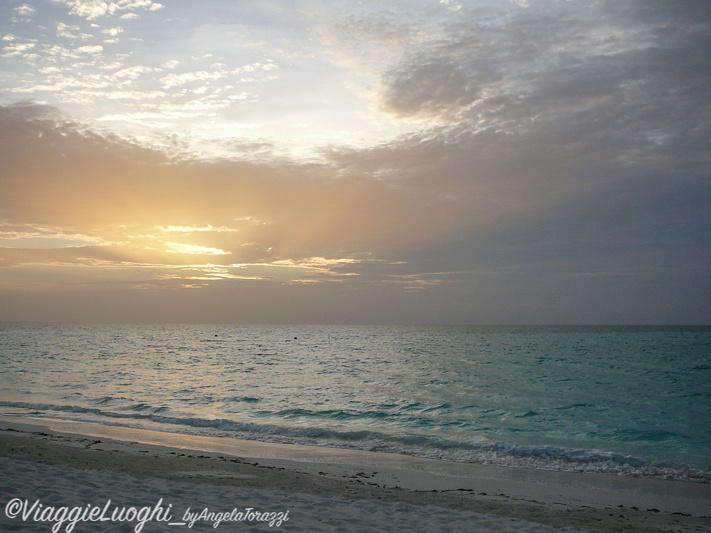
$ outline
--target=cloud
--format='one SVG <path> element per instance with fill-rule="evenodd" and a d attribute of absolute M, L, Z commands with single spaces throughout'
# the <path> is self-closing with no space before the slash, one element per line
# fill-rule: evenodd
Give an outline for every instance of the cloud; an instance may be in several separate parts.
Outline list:
<path fill-rule="evenodd" d="M 655 108 L 664 109 L 672 102 L 704 100 L 701 88 L 709 76 L 708 60 L 702 51 L 709 41 L 709 23 L 669 31 L 661 14 L 658 22 L 644 23 L 635 17 L 628 20 L 613 17 L 591 5 L 588 10 L 531 9 L 523 11 L 508 22 L 493 24 L 488 20 L 479 20 L 479 13 L 471 12 L 466 25 L 455 25 L 448 33 L 448 38 L 418 47 L 382 76 L 382 105 L 384 110 L 403 118 L 439 119 L 476 129 L 490 128 L 510 131 L 534 128 L 542 123 L 555 122 L 558 127 L 566 121 L 579 123 L 600 112 L 621 115 L 637 112 L 643 99 L 648 99 Z M 650 20 L 655 20 L 647 6 L 644 10 Z M 680 76 L 686 81 L 684 86 L 679 85 Z M 612 120 L 600 120 L 605 125 Z"/>
<path fill-rule="evenodd" d="M 31 20 L 33 16 L 36 12 L 35 8 L 28 4 L 21 4 L 21 5 L 14 7 L 13 10 L 16 16 L 21 20 L 26 21 Z"/>
<path fill-rule="evenodd" d="M 120 27 L 114 27 L 112 28 L 107 28 L 102 30 L 102 33 L 106 34 L 112 37 L 116 37 L 124 30 Z"/>
<path fill-rule="evenodd" d="M 15 248 L 61 248 L 81 246 L 85 246 L 89 244 L 102 244 L 102 239 L 79 233 L 68 233 L 61 228 L 55 227 L 46 227 L 30 224 L 10 224 L 0 223 L 0 244 Z"/>
<path fill-rule="evenodd" d="M 592 182 L 604 180 L 604 169 L 616 166 L 615 175 L 656 172 L 665 164 L 669 170 L 679 163 L 678 153 L 694 154 L 684 167 L 708 160 L 710 130 L 698 110 L 710 108 L 711 100 L 706 88 L 711 68 L 706 50 L 710 38 L 709 23 L 666 31 L 667 23 L 643 9 L 653 23 L 619 20 L 598 12 L 591 6 L 590 11 L 564 11 L 557 16 L 549 11 L 526 10 L 504 26 L 479 23 L 475 19 L 452 30 L 450 39 L 420 47 L 383 75 L 382 109 L 399 117 L 434 121 L 437 128 L 421 135 L 432 143 L 441 143 L 441 153 L 453 152 L 467 142 L 473 171 L 492 163 L 492 156 L 509 159 L 496 165 L 505 168 L 521 157 L 529 160 L 529 177 L 535 180 L 537 162 L 545 160 L 550 172 L 561 172 L 560 185 L 574 187 L 578 176 Z M 573 169 L 569 163 L 576 158 L 579 163 L 595 160 L 599 176 L 589 176 L 584 163 Z M 542 185 L 556 180 L 541 176 Z M 516 173 L 519 184 L 528 179 Z"/>
<path fill-rule="evenodd" d="M 102 0 L 52 0 L 56 3 L 60 3 L 66 5 L 69 9 L 69 13 L 75 15 L 85 18 L 88 20 L 93 20 L 107 14 L 109 10 L 109 4 Z"/>
<path fill-rule="evenodd" d="M 168 227 L 160 226 L 156 227 L 157 230 L 168 233 L 185 233 L 218 232 L 235 232 L 240 230 L 223 226 L 221 227 L 214 227 L 209 225 L 202 227 L 178 226 L 166 226 Z M 250 220 L 252 217 L 245 217 L 241 220 Z"/>
<path fill-rule="evenodd" d="M 60 94 L 62 99 L 95 105 L 102 128 L 129 122 L 151 128 L 159 121 L 171 130 L 155 137 L 171 149 L 163 152 L 140 142 L 68 118 L 54 107 L 28 102 L 0 107 L 0 174 L 1 282 L 18 292 L 22 286 L 43 287 L 126 287 L 149 291 L 193 287 L 212 303 L 268 293 L 279 309 L 297 309 L 297 302 L 366 321 L 392 312 L 408 320 L 472 322 L 708 320 L 711 311 L 698 295 L 709 291 L 711 170 L 710 17 L 705 4 L 694 2 L 629 1 L 562 2 L 531 0 L 526 10 L 515 6 L 473 9 L 465 3 L 430 3 L 425 13 L 374 12 L 318 21 L 316 35 L 329 54 L 318 59 L 361 85 L 359 90 L 377 103 L 375 118 L 404 132 L 375 144 L 332 144 L 320 150 L 320 159 L 294 161 L 277 137 L 263 134 L 274 115 L 264 112 L 264 102 L 276 107 L 289 135 L 308 136 L 323 93 L 314 96 L 307 110 L 289 108 L 289 98 L 242 90 L 240 83 L 274 76 L 277 63 L 257 55 L 230 60 L 207 47 L 190 55 L 164 52 L 150 62 L 94 48 L 80 52 L 81 30 L 67 24 L 65 38 L 76 41 L 73 48 L 18 37 L 2 40 L 8 59 L 23 62 L 31 53 L 50 58 L 6 94 Z M 189 140 L 176 124 L 186 124 L 185 131 L 209 129 L 233 158 L 197 158 L 188 152 Z M 298 67 L 277 54 L 281 81 L 300 80 L 306 93 L 316 81 L 296 77 Z M 124 2 L 106 10 L 150 9 L 149 2 Z M 179 123 L 179 117 L 203 117 L 204 122 Z M 100 107 L 107 102 L 121 102 L 121 108 Z"/>
<path fill-rule="evenodd" d="M 198 82 L 213 81 L 224 77 L 228 74 L 223 71 L 217 70 L 210 72 L 202 70 L 203 71 L 187 72 L 179 74 L 174 74 L 161 78 L 162 87 L 166 89 L 182 86 L 189 83 Z"/>
<path fill-rule="evenodd" d="M 437 24 L 442 20 L 440 14 L 430 6 L 419 6 L 417 11 L 399 11 L 391 9 L 374 9 L 359 13 L 344 14 L 330 24 L 326 24 L 319 20 L 314 22 L 318 38 L 328 52 L 331 59 L 337 67 L 347 69 L 354 78 L 353 84 L 365 86 L 360 89 L 367 96 L 369 86 L 372 82 L 371 78 L 380 74 L 384 68 L 388 68 L 400 58 L 402 54 L 422 44 L 438 38 Z"/>
<path fill-rule="evenodd" d="M 383 82 L 387 88 L 384 98 L 386 110 L 400 117 L 418 116 L 428 118 L 449 115 L 466 108 L 479 98 L 479 94 L 465 70 L 456 62 L 434 58 L 430 61 L 421 60 L 392 72 Z"/>
<path fill-rule="evenodd" d="M 22 219 L 24 223 L 43 223 L 89 232 L 103 231 L 108 240 L 121 240 L 125 230 L 109 230 L 127 224 L 136 224 L 144 228 L 140 233 L 155 233 L 155 226 L 233 228 L 241 231 L 214 233 L 211 241 L 189 242 L 183 244 L 221 249 L 241 256 L 247 253 L 241 246 L 246 242 L 258 242 L 264 255 L 250 259 L 295 259 L 316 255 L 331 257 L 362 253 L 389 244 L 418 241 L 448 229 L 433 223 L 448 207 L 445 202 L 440 206 L 424 191 L 404 194 L 390 185 L 363 176 L 354 180 L 339 180 L 327 164 L 284 164 L 281 159 L 259 163 L 235 162 L 211 162 L 172 163 L 162 154 L 127 142 L 95 135 L 77 124 L 57 120 L 51 109 L 31 104 L 2 108 L 2 144 L 7 171 L 19 177 L 6 184 L 0 209 Z M 30 151 L 39 156 L 25 158 Z"/>
<path fill-rule="evenodd" d="M 56 29 L 57 36 L 73 41 L 80 39 L 85 40 L 91 37 L 91 35 L 83 34 L 80 33 L 81 29 L 78 25 L 70 25 L 60 22 L 56 25 Z"/>
<path fill-rule="evenodd" d="M 94 55 L 101 54 L 103 51 L 103 46 L 99 45 L 86 45 L 88 46 L 83 46 L 76 48 L 76 51 L 81 54 L 85 54 Z"/>
<path fill-rule="evenodd" d="M 136 66 L 122 68 L 114 72 L 112 76 L 116 78 L 125 78 L 128 80 L 134 80 L 141 76 L 141 75 L 148 74 L 155 72 L 155 70 L 146 66 L 142 65 L 134 65 Z"/>
<path fill-rule="evenodd" d="M 119 0 L 107 3 L 103 0 L 51 0 L 55 3 L 62 4 L 69 8 L 69 13 L 90 20 L 95 20 L 108 15 L 113 15 L 122 11 L 130 11 L 121 17 L 125 19 L 130 19 L 135 17 L 126 17 L 134 13 L 137 9 L 146 9 L 152 11 L 157 11 L 164 7 L 162 4 L 148 0 Z"/>
<path fill-rule="evenodd" d="M 174 253 L 196 255 L 229 255 L 232 253 L 216 248 L 212 248 L 203 246 L 182 244 L 181 243 L 167 242 L 165 244 L 168 253 Z"/>
<path fill-rule="evenodd" d="M 36 54 L 29 52 L 36 48 L 36 42 L 28 42 L 20 43 L 10 42 L 10 44 L 4 45 L 3 50 L 2 57 L 16 59 L 22 58 L 26 60 L 36 57 Z"/>

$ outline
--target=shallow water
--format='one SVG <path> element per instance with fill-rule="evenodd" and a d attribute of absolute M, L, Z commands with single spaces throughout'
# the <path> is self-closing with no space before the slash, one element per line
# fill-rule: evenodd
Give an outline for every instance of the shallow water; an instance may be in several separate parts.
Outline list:
<path fill-rule="evenodd" d="M 0 407 L 4 413 L 72 419 L 186 433 L 394 452 L 451 460 L 548 469 L 609 472 L 711 481 L 711 328 L 539 327 L 214 326 L 174 325 L 139 326 L 0 324 Z"/>

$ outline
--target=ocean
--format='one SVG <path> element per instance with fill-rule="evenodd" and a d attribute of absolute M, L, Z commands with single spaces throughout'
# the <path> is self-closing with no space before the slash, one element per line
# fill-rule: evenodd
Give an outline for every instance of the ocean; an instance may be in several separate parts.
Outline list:
<path fill-rule="evenodd" d="M 77 325 L 0 323 L 0 413 L 7 415 L 84 421 L 178 433 L 388 452 L 452 461 L 540 469 L 655 477 L 711 482 L 711 327 L 472 327 L 145 325 Z"/>

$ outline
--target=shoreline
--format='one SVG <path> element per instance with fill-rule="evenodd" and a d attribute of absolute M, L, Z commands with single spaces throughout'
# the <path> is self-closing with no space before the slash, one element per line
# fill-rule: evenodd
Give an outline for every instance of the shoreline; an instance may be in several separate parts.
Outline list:
<path fill-rule="evenodd" d="M 123 474 L 140 479 L 161 479 L 169 483 L 185 482 L 253 490 L 264 490 L 361 501 L 392 502 L 422 507 L 431 506 L 459 512 L 471 512 L 532 522 L 555 528 L 569 527 L 581 531 L 711 531 L 711 486 L 707 484 L 609 475 L 543 471 L 448 462 L 383 453 L 257 442 L 217 437 L 200 437 L 52 419 L 31 419 L 2 416 L 0 420 L 0 455 L 10 459 L 80 469 L 86 472 Z"/>

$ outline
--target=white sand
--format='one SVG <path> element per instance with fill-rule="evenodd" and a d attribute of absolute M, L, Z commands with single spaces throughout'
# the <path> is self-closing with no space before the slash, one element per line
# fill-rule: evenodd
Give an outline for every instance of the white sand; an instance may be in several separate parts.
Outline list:
<path fill-rule="evenodd" d="M 268 522 L 250 521 L 221 522 L 216 529 L 226 531 L 264 531 L 273 530 L 321 532 L 344 531 L 409 531 L 554 532 L 553 528 L 520 520 L 488 516 L 472 512 L 373 500 L 356 500 L 264 489 L 252 489 L 208 484 L 171 481 L 155 478 L 141 479 L 122 474 L 84 471 L 73 468 L 38 464 L 34 462 L 0 458 L 0 471 L 7 482 L 0 491 L 3 505 L 15 498 L 28 499 L 31 505 L 37 499 L 46 506 L 86 507 L 87 503 L 104 507 L 107 500 L 111 500 L 110 509 L 125 507 L 154 507 L 162 497 L 162 507 L 170 509 L 171 521 L 183 523 L 187 509 L 199 514 L 206 508 L 211 512 L 243 511 L 246 507 L 267 514 L 276 521 L 270 527 Z M 156 521 L 147 522 L 142 531 L 150 532 L 200 530 L 214 530 L 214 519 L 197 520 L 191 529 L 188 521 L 182 526 Z M 118 521 L 78 522 L 75 531 L 133 531 L 138 524 L 138 520 L 122 523 Z M 23 523 L 19 517 L 11 521 L 3 512 L 0 526 L 4 532 L 20 526 L 18 530 L 49 531 L 55 523 L 30 521 Z M 289 518 L 277 526 L 280 513 Z M 61 529 L 66 531 L 69 521 Z"/>
<path fill-rule="evenodd" d="M 55 522 L 7 517 L 7 504 L 12 500 L 58 507 L 103 507 L 111 500 L 110 509 L 153 507 L 163 497 L 162 508 L 170 507 L 172 521 L 182 522 L 188 507 L 194 512 L 228 513 L 251 508 L 262 513 L 290 513 L 279 527 L 256 521 L 224 522 L 213 528 L 214 519 L 197 521 L 191 529 L 234 531 L 532 531 L 711 531 L 711 486 L 703 484 L 585 474 L 572 474 L 449 463 L 394 455 L 180 435 L 51 420 L 5 419 L 0 419 L 0 465 L 2 476 L 0 527 L 3 531 L 50 531 Z M 74 531 L 134 531 L 138 520 L 128 523 L 110 522 L 78 522 Z M 146 523 L 142 531 L 179 531 L 191 528 L 154 520 Z M 68 522 L 58 530 L 67 531 Z"/>

